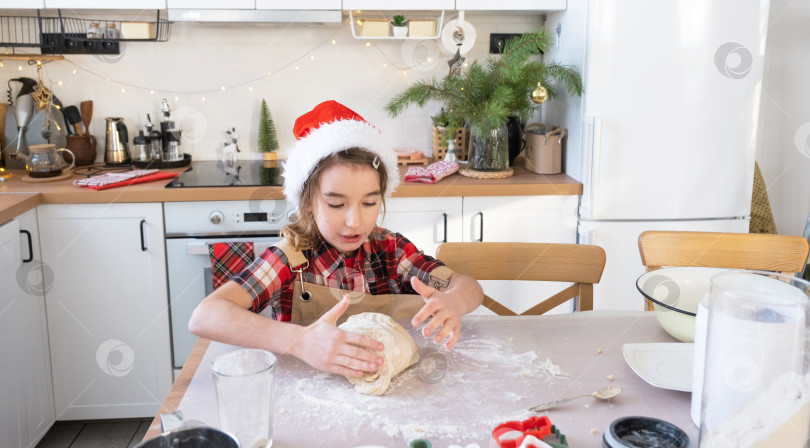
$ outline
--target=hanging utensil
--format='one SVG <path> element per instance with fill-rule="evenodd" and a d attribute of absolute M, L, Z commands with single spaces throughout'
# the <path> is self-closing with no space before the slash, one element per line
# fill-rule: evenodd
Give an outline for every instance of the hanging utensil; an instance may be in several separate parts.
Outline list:
<path fill-rule="evenodd" d="M 17 97 L 14 107 L 14 115 L 17 123 L 18 133 L 16 153 L 20 153 L 22 148 L 29 148 L 25 142 L 25 132 L 27 127 L 34 115 L 34 98 L 29 94 L 28 94 Z"/>

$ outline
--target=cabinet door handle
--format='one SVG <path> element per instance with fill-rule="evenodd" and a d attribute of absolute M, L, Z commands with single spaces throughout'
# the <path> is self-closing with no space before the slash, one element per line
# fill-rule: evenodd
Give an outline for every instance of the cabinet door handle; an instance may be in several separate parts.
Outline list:
<path fill-rule="evenodd" d="M 141 250 L 143 251 L 147 251 L 147 248 L 145 244 L 144 224 L 146 224 L 146 220 L 142 219 L 140 222 L 140 230 Z"/>
<path fill-rule="evenodd" d="M 480 212 L 476 214 L 480 217 L 479 225 L 480 223 L 480 229 L 479 238 L 476 240 L 479 242 L 483 242 L 483 229 L 484 217 L 483 212 Z"/>
<path fill-rule="evenodd" d="M 444 233 L 444 238 L 442 242 L 440 243 L 444 243 L 448 242 L 448 238 L 447 221 L 448 217 L 447 213 L 442 213 L 443 217 Z"/>
<path fill-rule="evenodd" d="M 22 262 L 25 263 L 30 262 L 32 261 L 34 257 L 32 243 L 32 236 L 30 232 L 26 230 L 20 230 L 20 233 L 26 235 L 28 242 L 28 248 L 29 256 L 27 259 L 23 259 Z"/>

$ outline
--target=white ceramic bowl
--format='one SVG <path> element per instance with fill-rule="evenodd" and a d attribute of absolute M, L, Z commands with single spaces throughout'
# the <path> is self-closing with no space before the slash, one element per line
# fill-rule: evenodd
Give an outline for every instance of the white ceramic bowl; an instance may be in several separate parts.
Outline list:
<path fill-rule="evenodd" d="M 678 340 L 684 342 L 694 342 L 695 328 L 695 318 L 701 298 L 709 292 L 712 277 L 717 274 L 730 271 L 726 269 L 700 267 L 671 267 L 648 272 L 639 277 L 636 283 L 637 288 L 644 296 L 652 301 L 657 319 L 664 330 Z"/>

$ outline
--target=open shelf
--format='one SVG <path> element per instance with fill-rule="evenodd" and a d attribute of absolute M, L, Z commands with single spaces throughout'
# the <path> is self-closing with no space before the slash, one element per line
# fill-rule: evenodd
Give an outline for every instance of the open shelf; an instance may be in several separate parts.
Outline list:
<path fill-rule="evenodd" d="M 418 13 L 414 11 L 403 11 L 399 12 L 391 11 L 364 11 L 356 16 L 351 9 L 349 13 L 350 26 L 353 37 L 357 39 L 370 40 L 421 40 L 436 39 L 440 38 L 442 29 L 444 22 L 445 11 L 441 11 L 439 16 L 422 13 Z M 363 27 L 362 23 L 369 21 L 386 21 L 390 32 L 390 24 L 388 23 L 394 15 L 404 15 L 408 21 L 433 21 L 435 24 L 435 34 L 428 36 L 412 36 L 398 37 L 390 35 L 386 36 L 374 35 L 363 35 L 358 33 L 358 28 Z"/>
<path fill-rule="evenodd" d="M 39 9 L 36 16 L 0 16 L 0 47 L 23 48 L 39 48 L 43 54 L 69 54 L 117 52 L 118 42 L 164 42 L 168 40 L 172 23 L 160 17 L 161 11 L 157 9 L 155 20 L 146 22 L 142 21 L 133 22 L 129 21 L 86 19 L 63 17 L 61 10 L 56 10 L 57 16 L 43 16 Z M 118 37 L 88 37 L 88 29 L 95 21 L 102 34 L 109 24 L 114 26 L 118 31 Z M 126 36 L 126 30 L 140 29 L 139 35 Z"/>
<path fill-rule="evenodd" d="M 0 61 L 18 61 L 22 62 L 29 61 L 39 61 L 43 62 L 59 60 L 64 60 L 64 56 L 58 55 L 27 54 L 0 54 Z"/>

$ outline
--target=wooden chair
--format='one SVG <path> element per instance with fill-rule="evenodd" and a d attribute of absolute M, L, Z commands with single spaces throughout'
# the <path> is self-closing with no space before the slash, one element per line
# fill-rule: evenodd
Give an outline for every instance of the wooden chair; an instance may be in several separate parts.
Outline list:
<path fill-rule="evenodd" d="M 453 271 L 468 275 L 478 280 L 513 280 L 575 282 L 572 286 L 540 302 L 519 315 L 540 315 L 571 299 L 576 297 L 576 311 L 593 310 L 593 284 L 599 282 L 605 265 L 606 257 L 604 250 L 600 246 L 571 244 L 470 242 L 468 243 L 442 243 L 437 250 L 437 258 Z M 492 298 L 485 296 L 483 305 L 501 316 L 516 316 L 516 313 Z"/>
<path fill-rule="evenodd" d="M 683 267 L 687 266 L 758 270 L 778 272 L 793 275 L 803 270 L 808 256 L 808 242 L 803 237 L 786 235 L 706 232 L 680 231 L 646 231 L 640 234 L 638 242 L 642 263 L 646 267 L 648 272 L 665 267 Z M 652 304 L 647 299 L 646 310 L 652 310 Z"/>

